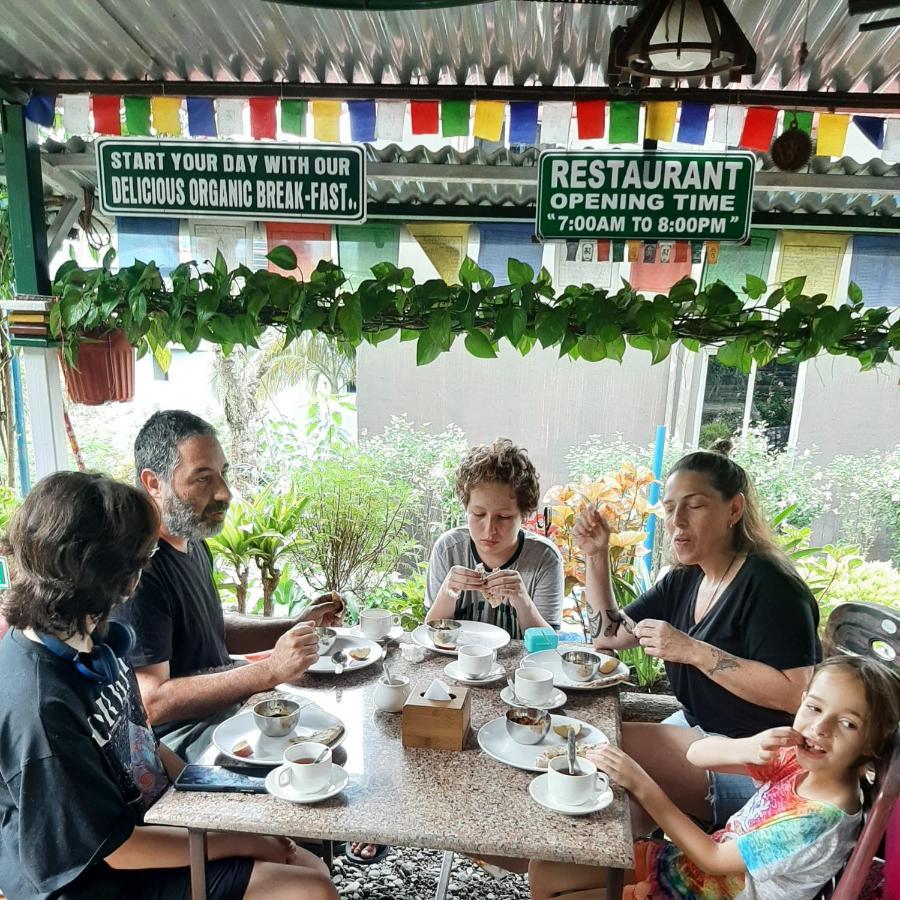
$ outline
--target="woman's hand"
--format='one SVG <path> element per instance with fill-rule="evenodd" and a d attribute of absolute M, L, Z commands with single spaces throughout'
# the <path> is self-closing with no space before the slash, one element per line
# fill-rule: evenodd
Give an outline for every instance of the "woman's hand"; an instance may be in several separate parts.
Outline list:
<path fill-rule="evenodd" d="M 584 553 L 586 557 L 602 556 L 608 553 L 609 547 L 610 529 L 608 524 L 593 504 L 586 507 L 578 516 L 572 530 L 573 537 L 577 545 Z"/>
<path fill-rule="evenodd" d="M 452 566 L 442 584 L 441 591 L 446 593 L 455 601 L 463 591 L 474 590 L 481 590 L 484 585 L 484 580 L 480 573 L 462 566 Z"/>
<path fill-rule="evenodd" d="M 655 787 L 655 783 L 644 769 L 620 748 L 604 745 L 587 752 L 587 759 L 595 764 L 599 770 L 607 775 L 611 781 L 619 785 L 637 797 L 648 788 Z"/>
<path fill-rule="evenodd" d="M 650 656 L 658 658 L 666 662 L 687 664 L 692 665 L 697 642 L 686 634 L 665 621 L 653 619 L 644 619 L 636 624 L 633 633 L 646 653 Z"/>
<path fill-rule="evenodd" d="M 520 573 L 513 569 L 497 569 L 487 577 L 481 589 L 489 592 L 495 597 L 499 597 L 509 602 L 517 611 L 529 604 L 531 599 L 524 584 Z"/>

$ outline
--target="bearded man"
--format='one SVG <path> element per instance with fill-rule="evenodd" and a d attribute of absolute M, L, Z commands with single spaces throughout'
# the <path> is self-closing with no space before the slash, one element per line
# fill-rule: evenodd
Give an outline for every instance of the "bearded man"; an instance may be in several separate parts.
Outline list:
<path fill-rule="evenodd" d="M 340 625 L 344 608 L 337 594 L 324 596 L 297 619 L 272 619 L 224 615 L 214 579 L 212 554 L 204 540 L 221 531 L 232 495 L 227 480 L 229 466 L 213 426 L 186 410 L 156 412 L 143 426 L 135 439 L 134 453 L 137 482 L 155 502 L 160 512 L 161 526 L 157 550 L 132 599 L 122 607 L 116 617 L 132 626 L 137 638 L 131 657 L 147 715 L 158 737 L 186 761 L 196 761 L 209 746 L 214 728 L 236 711 L 242 701 L 281 682 L 298 680 L 317 659 L 314 625 Z M 275 648 L 268 658 L 244 665 L 235 664 L 229 656 Z"/>

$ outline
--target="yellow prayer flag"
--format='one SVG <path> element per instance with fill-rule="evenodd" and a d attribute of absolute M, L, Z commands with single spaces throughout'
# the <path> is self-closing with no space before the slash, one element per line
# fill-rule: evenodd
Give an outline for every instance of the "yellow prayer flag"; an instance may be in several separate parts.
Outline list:
<path fill-rule="evenodd" d="M 506 105 L 505 101 L 496 101 L 476 100 L 475 109 L 473 133 L 475 137 L 494 142 L 499 141 L 502 131 Z"/>
<path fill-rule="evenodd" d="M 718 263 L 720 246 L 719 241 L 706 241 L 706 260 L 708 265 L 714 265 Z"/>
<path fill-rule="evenodd" d="M 838 157 L 843 155 L 846 137 L 850 119 L 849 115 L 823 113 L 819 115 L 816 155 Z"/>
<path fill-rule="evenodd" d="M 314 100 L 311 105 L 313 118 L 315 139 L 326 142 L 338 142 L 340 138 L 340 118 L 342 101 Z"/>
<path fill-rule="evenodd" d="M 805 276 L 806 280 L 802 292 L 809 297 L 820 293 L 825 294 L 830 305 L 835 302 L 840 281 L 840 272 L 849 236 L 845 234 L 802 232 L 787 230 L 782 233 L 782 244 L 779 259 L 779 268 L 776 280 L 783 283 L 795 277 Z"/>
<path fill-rule="evenodd" d="M 411 223 L 405 226 L 419 244 L 441 278 L 448 284 L 458 283 L 458 273 L 461 265 L 467 254 L 469 225 L 465 224 L 419 223 Z"/>
<path fill-rule="evenodd" d="M 673 137 L 678 108 L 678 101 L 667 101 L 665 102 L 647 102 L 646 107 L 645 139 L 652 140 L 671 141 Z"/>
<path fill-rule="evenodd" d="M 635 240 L 631 240 L 627 242 L 627 256 L 628 262 L 639 262 L 640 257 L 642 242 Z"/>
<path fill-rule="evenodd" d="M 182 132 L 180 118 L 182 99 L 175 97 L 151 97 L 151 118 L 153 127 L 158 135 L 180 136 Z"/>

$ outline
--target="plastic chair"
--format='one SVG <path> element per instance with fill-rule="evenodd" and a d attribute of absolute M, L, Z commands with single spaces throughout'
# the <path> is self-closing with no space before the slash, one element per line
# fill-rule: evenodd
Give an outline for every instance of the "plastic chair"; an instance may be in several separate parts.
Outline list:
<path fill-rule="evenodd" d="M 822 641 L 826 656 L 840 654 L 868 656 L 891 668 L 900 677 L 900 615 L 890 608 L 876 604 L 848 602 L 835 607 L 828 619 Z"/>

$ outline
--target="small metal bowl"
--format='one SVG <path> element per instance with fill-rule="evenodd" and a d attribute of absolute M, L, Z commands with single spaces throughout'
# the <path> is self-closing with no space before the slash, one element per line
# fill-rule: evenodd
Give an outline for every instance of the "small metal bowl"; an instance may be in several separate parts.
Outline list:
<path fill-rule="evenodd" d="M 335 629 L 327 627 L 316 627 L 315 631 L 317 639 L 317 651 L 320 656 L 327 655 L 335 644 L 338 634 Z"/>
<path fill-rule="evenodd" d="M 444 649 L 456 649 L 459 632 L 462 626 L 462 622 L 450 619 L 441 619 L 431 622 L 426 625 L 429 637 L 435 646 Z"/>
<path fill-rule="evenodd" d="M 514 708 L 506 711 L 506 729 L 511 738 L 518 743 L 525 745 L 534 745 L 540 743 L 549 732 L 551 724 L 551 716 L 547 711 L 535 708 Z"/>
<path fill-rule="evenodd" d="M 569 679 L 575 682 L 587 682 L 593 680 L 602 661 L 601 657 L 589 651 L 570 650 L 560 654 L 562 671 Z"/>
<path fill-rule="evenodd" d="M 253 708 L 254 723 L 263 734 L 270 737 L 283 737 L 291 733 L 295 726 L 299 717 L 300 706 L 297 702 L 285 699 L 276 698 L 259 702 Z"/>

